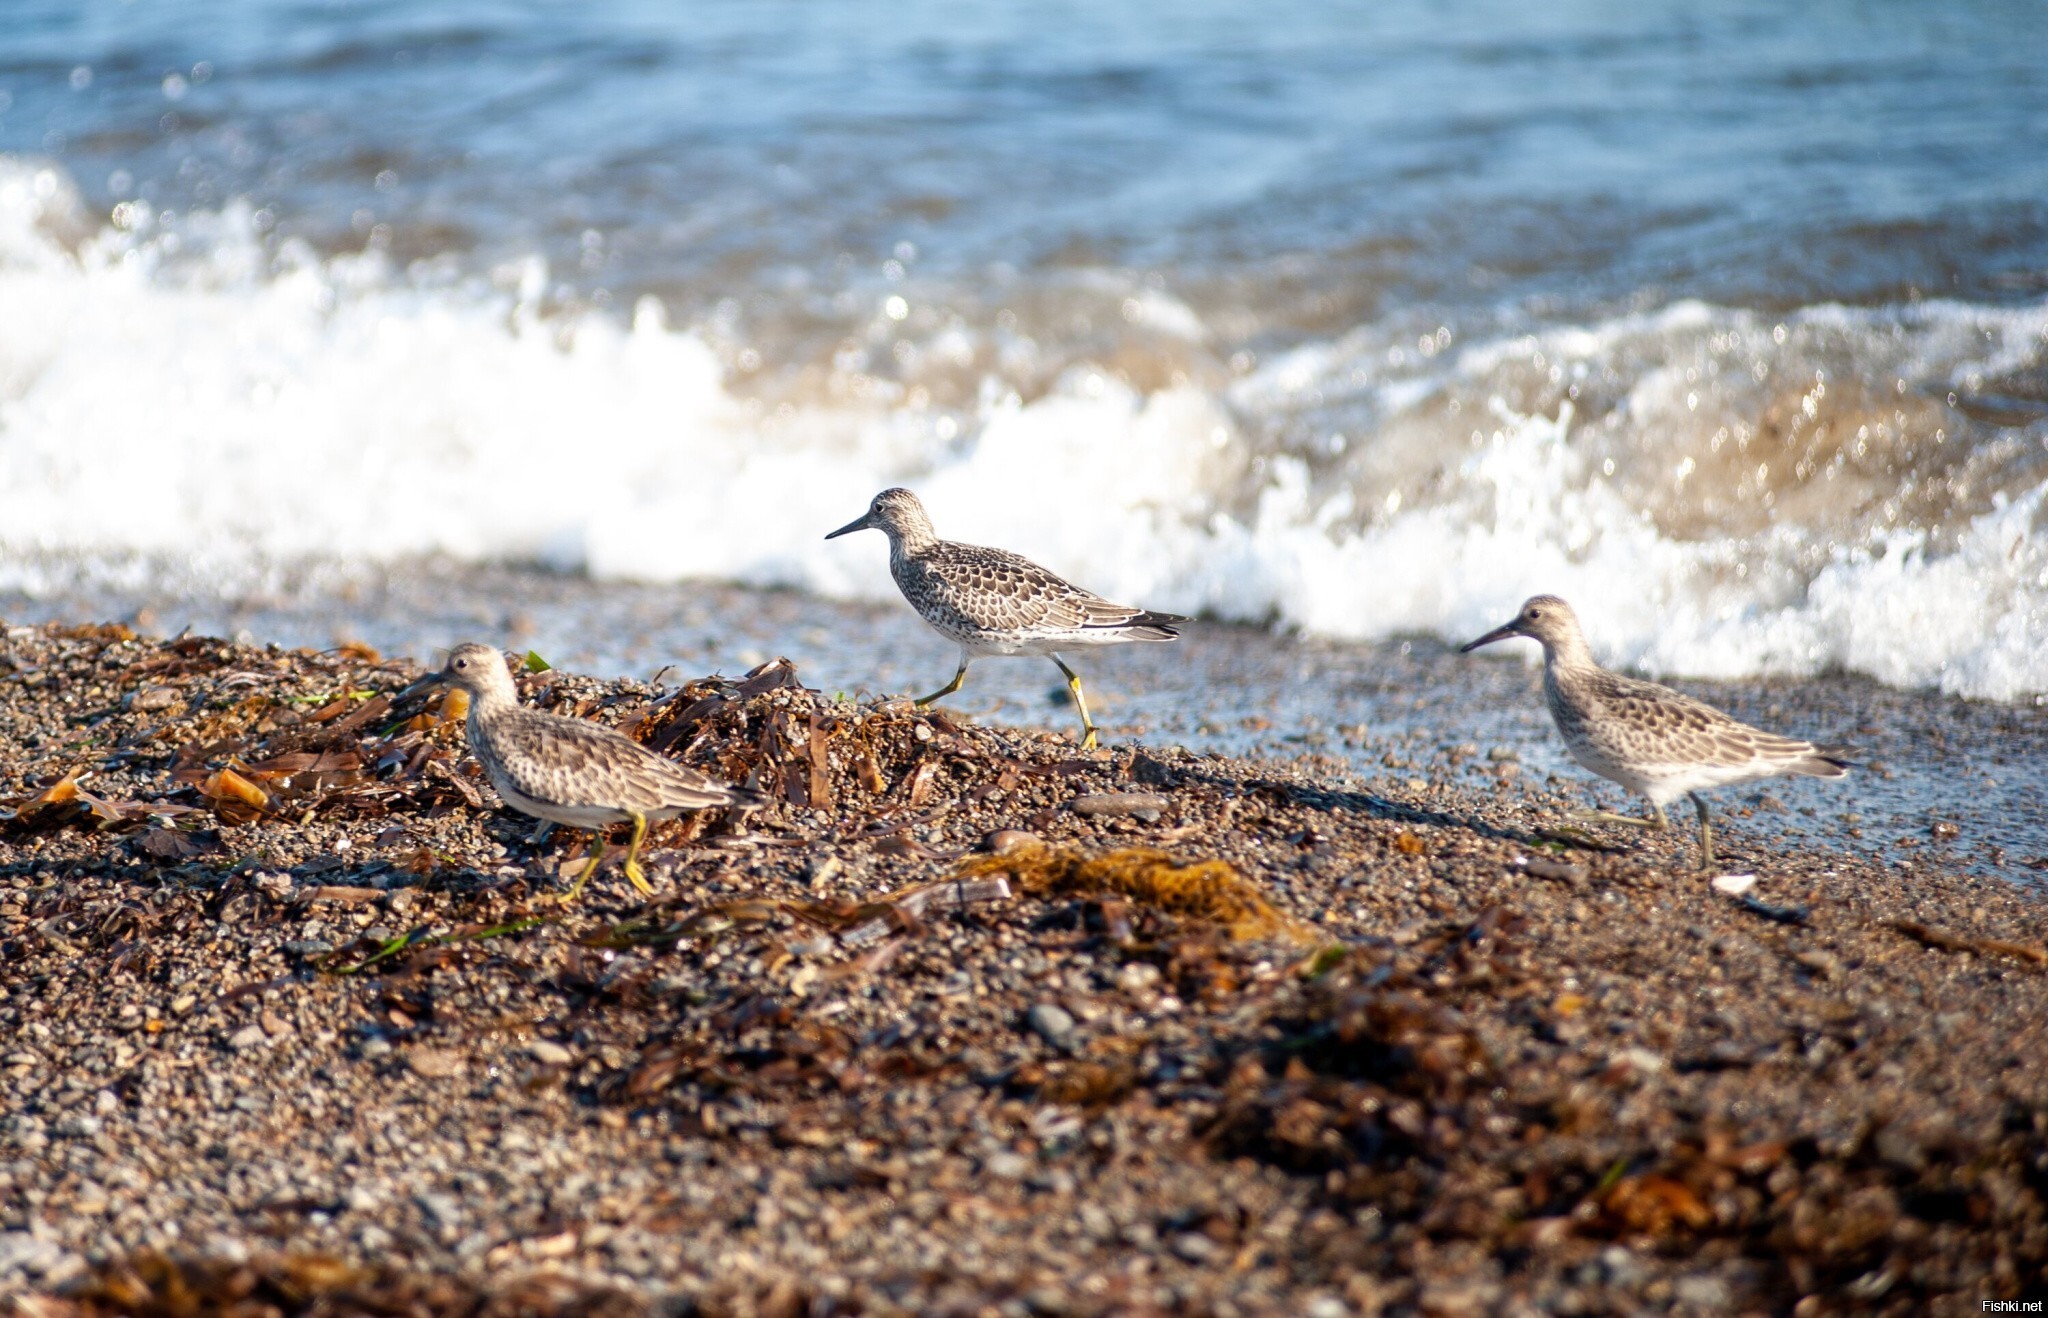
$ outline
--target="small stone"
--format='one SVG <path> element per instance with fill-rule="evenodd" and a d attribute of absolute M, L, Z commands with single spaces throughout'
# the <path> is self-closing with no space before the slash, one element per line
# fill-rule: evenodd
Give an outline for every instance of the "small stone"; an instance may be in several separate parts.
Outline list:
<path fill-rule="evenodd" d="M 0 1276 L 16 1270 L 40 1276 L 52 1269 L 63 1258 L 64 1250 L 54 1242 L 39 1238 L 27 1231 L 0 1232 Z"/>
<path fill-rule="evenodd" d="M 151 712 L 168 709 L 182 702 L 176 688 L 162 685 L 154 685 L 141 688 L 135 693 L 131 701 L 131 709 L 137 712 Z"/>
<path fill-rule="evenodd" d="M 1656 1053 L 1640 1047 L 1632 1047 L 1615 1052 L 1610 1059 L 1610 1067 L 1627 1069 L 1643 1076 L 1660 1074 L 1666 1067 L 1665 1059 Z"/>
<path fill-rule="evenodd" d="M 991 832 L 984 838 L 983 845 L 988 852 L 999 855 L 1008 854 L 1039 843 L 1037 835 L 1027 831 L 1015 829 L 1002 829 Z"/>
<path fill-rule="evenodd" d="M 1512 747 L 1504 745 L 1496 745 L 1488 751 L 1488 760 L 1497 763 L 1515 762 L 1519 759 L 1518 752 Z"/>
<path fill-rule="evenodd" d="M 1074 1017 L 1060 1006 L 1049 1002 L 1042 1002 L 1033 1005 L 1027 1012 L 1027 1022 L 1030 1028 L 1053 1046 L 1064 1049 L 1071 1040 L 1075 1025 Z"/>
<path fill-rule="evenodd" d="M 447 1078 L 460 1074 L 463 1069 L 464 1060 L 461 1054 L 453 1050 L 423 1046 L 415 1046 L 407 1051 L 405 1057 L 406 1063 L 413 1072 L 426 1078 Z"/>
<path fill-rule="evenodd" d="M 431 1192 L 416 1195 L 415 1200 L 423 1212 L 436 1227 L 443 1230 L 452 1230 L 461 1224 L 463 1217 L 461 1205 L 455 1197 L 445 1193 Z"/>
<path fill-rule="evenodd" d="M 1917 1173 L 1924 1170 L 1928 1161 L 1926 1154 L 1919 1142 L 1909 1134 L 1894 1126 L 1888 1125 L 1877 1132 L 1873 1140 L 1873 1146 L 1880 1159 L 1893 1167 L 1906 1172 Z"/>
<path fill-rule="evenodd" d="M 1148 822 L 1156 821 L 1170 805 L 1169 799 L 1162 794 L 1146 792 L 1118 792 L 1081 795 L 1073 799 L 1071 806 L 1075 813 L 1091 817 L 1133 816 Z"/>
<path fill-rule="evenodd" d="M 1649 1278 L 1650 1271 L 1633 1252 L 1621 1245 L 1611 1245 L 1601 1252 L 1600 1261 L 1609 1284 L 1621 1287 L 1632 1287 Z"/>
<path fill-rule="evenodd" d="M 1706 1312 L 1726 1312 L 1733 1308 L 1733 1297 L 1727 1282 L 1718 1277 L 1702 1274 L 1678 1278 L 1673 1285 L 1673 1297 L 1681 1304 Z"/>
<path fill-rule="evenodd" d="M 44 1268 L 42 1276 L 43 1286 L 54 1291 L 61 1291 L 71 1287 L 88 1273 L 89 1266 L 84 1256 L 66 1251 L 60 1251 L 57 1257 Z"/>
<path fill-rule="evenodd" d="M 989 1175 L 1008 1180 L 1019 1180 L 1028 1174 L 1030 1165 L 1027 1159 L 1017 1153 L 1005 1151 L 997 1153 L 989 1157 L 984 1164 L 984 1169 Z"/>
<path fill-rule="evenodd" d="M 1530 856 L 1523 861 L 1522 870 L 1531 876 L 1574 886 L 1583 884 L 1587 878 L 1587 868 L 1542 856 Z"/>
<path fill-rule="evenodd" d="M 1216 1243 L 1206 1235 L 1190 1232 L 1174 1236 L 1170 1246 L 1176 1255 L 1192 1263 L 1202 1263 L 1213 1259 L 1219 1250 Z"/>
<path fill-rule="evenodd" d="M 229 1047 L 238 1051 L 246 1050 L 267 1044 L 270 1039 L 260 1024 L 252 1023 L 243 1027 L 228 1037 L 227 1042 Z"/>
<path fill-rule="evenodd" d="M 1726 874 L 1717 876 L 1711 880 L 1711 886 L 1719 891 L 1732 896 L 1740 896 L 1752 889 L 1757 883 L 1757 876 L 1751 872 L 1744 874 Z"/>
<path fill-rule="evenodd" d="M 1485 1315 L 1499 1312 L 1500 1287 L 1483 1279 L 1466 1277 L 1431 1281 L 1425 1284 L 1419 1297 L 1419 1307 L 1423 1313 L 1448 1318 Z"/>
<path fill-rule="evenodd" d="M 1794 956 L 1794 961 L 1818 978 L 1831 980 L 1841 978 L 1844 969 L 1838 958 L 1828 952 L 1816 949 L 1798 952 Z"/>
<path fill-rule="evenodd" d="M 542 1065 L 559 1067 L 568 1065 L 574 1060 L 571 1052 L 559 1044 L 543 1039 L 537 1039 L 530 1042 L 526 1048 L 527 1054 Z"/>
<path fill-rule="evenodd" d="M 1163 977 L 1159 968 L 1150 962 L 1134 962 L 1126 963 L 1119 971 L 1117 977 L 1117 986 L 1124 992 L 1135 995 L 1144 993 L 1157 987 Z"/>

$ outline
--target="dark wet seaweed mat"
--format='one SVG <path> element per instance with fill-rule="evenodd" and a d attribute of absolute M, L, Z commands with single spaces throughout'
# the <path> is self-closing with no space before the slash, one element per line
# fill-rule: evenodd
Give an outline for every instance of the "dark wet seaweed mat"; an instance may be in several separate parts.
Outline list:
<path fill-rule="evenodd" d="M 2048 1289 L 2048 910 L 2035 892 L 1930 864 L 1912 873 L 1770 837 L 1760 814 L 1727 819 L 1728 868 L 1759 876 L 1751 892 L 1729 897 L 1695 870 L 1690 836 L 1583 838 L 1556 828 L 1571 798 L 1512 771 L 1363 780 L 1334 760 L 1263 763 L 977 727 L 942 712 L 823 699 L 785 662 L 668 688 L 525 671 L 529 702 L 622 727 L 664 753 L 772 795 L 769 809 L 659 824 L 649 836 L 656 902 L 635 901 L 612 860 L 576 906 L 556 903 L 582 847 L 499 809 L 439 704 L 395 699 L 417 670 L 358 648 L 321 653 L 53 626 L 6 633 L 0 691 L 0 1292 L 37 1312 L 199 1313 L 1574 1312 L 1964 1312 Z"/>

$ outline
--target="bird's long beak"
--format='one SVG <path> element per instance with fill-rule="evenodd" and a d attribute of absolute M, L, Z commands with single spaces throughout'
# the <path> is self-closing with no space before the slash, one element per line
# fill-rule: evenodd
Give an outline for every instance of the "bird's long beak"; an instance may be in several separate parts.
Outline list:
<path fill-rule="evenodd" d="M 869 528 L 873 525 L 870 514 L 865 513 L 860 517 L 825 536 L 827 540 L 853 532 Z"/>
<path fill-rule="evenodd" d="M 1516 622 L 1511 622 L 1495 629 L 1460 647 L 1460 653 L 1468 653 L 1479 648 L 1495 642 L 1523 635 Z"/>
<path fill-rule="evenodd" d="M 393 697 L 393 705 L 399 704 L 414 696 L 446 684 L 446 673 L 438 670 L 426 674 Z"/>

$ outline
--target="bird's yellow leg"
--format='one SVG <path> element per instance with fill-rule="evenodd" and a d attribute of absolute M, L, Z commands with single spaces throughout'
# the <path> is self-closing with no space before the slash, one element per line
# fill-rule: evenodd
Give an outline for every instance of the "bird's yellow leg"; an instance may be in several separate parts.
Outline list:
<path fill-rule="evenodd" d="M 1658 831 L 1668 829 L 1668 820 L 1662 807 L 1652 804 L 1653 816 L 1645 818 L 1596 810 L 1575 810 L 1569 816 L 1582 822 L 1632 826 Z"/>
<path fill-rule="evenodd" d="M 637 859 L 638 853 L 648 828 L 648 821 L 645 815 L 635 813 L 631 816 L 633 828 L 627 856 L 624 863 L 625 874 L 634 887 L 644 895 L 653 896 L 654 891 L 646 879 Z"/>
<path fill-rule="evenodd" d="M 1700 830 L 1703 869 L 1712 869 L 1716 864 L 1708 808 L 1703 798 L 1696 793 L 1691 793 L 1691 798 L 1696 808 Z"/>
<path fill-rule="evenodd" d="M 1091 719 L 1080 679 L 1057 655 L 1053 655 L 1054 662 L 1067 678 L 1067 685 L 1083 723 L 1085 735 L 1080 748 L 1086 750 L 1094 749 L 1098 744 L 1097 730 Z"/>
<path fill-rule="evenodd" d="M 592 843 L 586 863 L 568 892 L 556 899 L 565 905 L 575 901 L 602 861 L 605 845 L 605 835 L 602 829 L 592 830 Z"/>
<path fill-rule="evenodd" d="M 940 699 L 956 692 L 962 687 L 968 666 L 968 659 L 963 655 L 958 669 L 948 685 L 932 693 L 915 700 L 915 705 L 920 708 L 928 706 Z"/>

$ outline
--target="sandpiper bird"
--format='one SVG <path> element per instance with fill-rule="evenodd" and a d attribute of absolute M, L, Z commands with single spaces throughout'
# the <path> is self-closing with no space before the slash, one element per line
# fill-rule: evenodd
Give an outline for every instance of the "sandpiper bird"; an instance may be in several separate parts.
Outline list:
<path fill-rule="evenodd" d="M 708 808 L 761 805 L 761 797 L 748 789 L 732 787 L 655 754 L 623 734 L 605 726 L 521 706 L 504 655 L 489 646 L 469 642 L 451 650 L 444 669 L 419 680 L 404 695 L 436 685 L 452 686 L 469 694 L 466 740 L 501 798 L 512 808 L 543 821 L 594 833 L 587 863 L 562 902 L 574 901 L 602 861 L 606 827 L 628 821 L 634 826 L 624 868 L 627 877 L 641 893 L 653 894 L 636 859 L 650 821 Z"/>
<path fill-rule="evenodd" d="M 1833 752 L 1748 726 L 1702 702 L 1658 684 L 1609 672 L 1595 662 L 1570 605 L 1556 596 L 1540 595 L 1527 600 L 1514 620 L 1461 647 L 1463 652 L 1518 635 L 1539 641 L 1545 653 L 1544 691 L 1552 717 L 1571 754 L 1584 767 L 1650 800 L 1653 819 L 1586 811 L 1582 819 L 1660 829 L 1669 827 L 1664 806 L 1682 796 L 1690 796 L 1699 817 L 1703 869 L 1715 863 L 1707 806 L 1700 790 L 1787 774 L 1839 779 L 1852 766 Z"/>
<path fill-rule="evenodd" d="M 1172 641 L 1180 635 L 1174 625 L 1188 621 L 1183 617 L 1112 603 L 1009 551 L 941 540 L 914 493 L 894 487 L 876 495 L 865 515 L 829 534 L 827 540 L 863 529 L 880 529 L 889 537 L 891 573 L 906 599 L 929 625 L 960 648 L 960 664 L 949 685 L 915 701 L 922 707 L 959 690 L 973 659 L 994 656 L 1039 655 L 1050 657 L 1064 675 L 1086 732 L 1081 748 L 1092 749 L 1098 741 L 1079 678 L 1057 652 L 1083 646 L 1139 641 Z"/>

